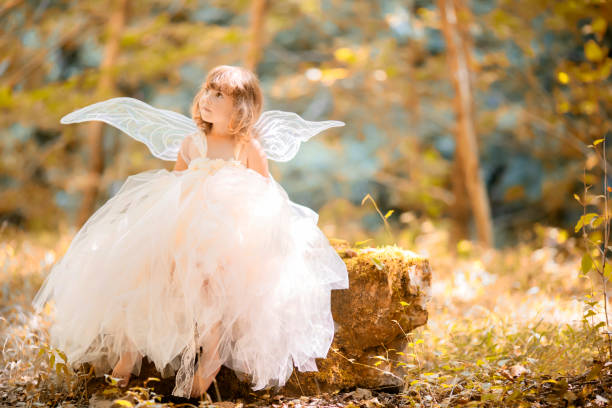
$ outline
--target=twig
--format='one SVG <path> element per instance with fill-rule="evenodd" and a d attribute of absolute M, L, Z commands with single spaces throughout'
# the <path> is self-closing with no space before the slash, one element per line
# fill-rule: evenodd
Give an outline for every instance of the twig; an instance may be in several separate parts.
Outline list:
<path fill-rule="evenodd" d="M 363 205 L 368 198 L 371 200 L 376 210 L 383 220 L 387 233 L 389 234 L 393 242 L 395 242 L 395 240 L 392 232 L 386 218 L 381 212 L 378 207 L 376 203 L 369 193 L 361 200 L 361 205 Z"/>
<path fill-rule="evenodd" d="M 607 171 L 607 166 L 604 166 L 604 211 L 605 215 L 604 224 L 604 246 L 602 256 L 602 276 L 604 300 L 604 308 L 606 327 L 610 327 L 608 315 L 608 310 L 607 305 L 608 301 L 607 288 L 607 277 L 605 276 L 606 252 L 608 250 L 609 236 L 609 225 L 608 202 L 608 196 Z M 608 336 L 609 356 L 612 361 L 612 339 L 609 333 Z M 606 161 L 606 138 L 604 134 L 603 143 L 602 141 L 603 157 L 604 161 Z"/>
<path fill-rule="evenodd" d="M 378 367 L 365 364 L 353 361 L 352 361 L 345 356 L 341 353 L 336 350 L 336 349 L 332 348 L 332 351 L 348 361 L 352 364 L 360 365 L 366 367 L 374 369 L 383 373 L 386 374 L 390 375 L 395 378 L 403 382 L 404 382 L 404 379 L 400 377 L 389 371 L 380 369 Z"/>

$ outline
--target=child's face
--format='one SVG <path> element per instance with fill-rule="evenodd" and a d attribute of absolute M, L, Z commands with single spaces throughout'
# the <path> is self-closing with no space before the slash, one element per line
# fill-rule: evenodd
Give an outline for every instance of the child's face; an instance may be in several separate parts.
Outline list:
<path fill-rule="evenodd" d="M 202 94 L 198 102 L 200 114 L 204 121 L 225 127 L 229 121 L 230 116 L 233 108 L 233 97 L 224 93 L 219 90 L 215 90 L 211 88 L 207 88 Z"/>

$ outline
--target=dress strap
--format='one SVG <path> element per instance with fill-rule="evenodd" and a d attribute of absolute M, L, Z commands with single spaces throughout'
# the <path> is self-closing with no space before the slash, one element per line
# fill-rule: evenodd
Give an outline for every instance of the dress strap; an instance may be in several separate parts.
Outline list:
<path fill-rule="evenodd" d="M 203 132 L 199 131 L 199 132 L 192 135 L 192 138 L 197 149 L 199 153 L 200 157 L 206 157 L 207 153 L 207 147 L 205 144 L 205 135 Z"/>
<path fill-rule="evenodd" d="M 234 159 L 238 161 L 240 161 L 240 156 L 244 143 L 240 142 L 238 142 L 234 150 Z"/>

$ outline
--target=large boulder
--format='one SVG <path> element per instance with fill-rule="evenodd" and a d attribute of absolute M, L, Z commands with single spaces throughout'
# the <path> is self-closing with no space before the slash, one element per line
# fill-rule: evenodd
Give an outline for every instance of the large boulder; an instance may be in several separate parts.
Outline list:
<path fill-rule="evenodd" d="M 333 318 L 337 325 L 334 340 L 327 357 L 317 361 L 319 372 L 300 372 L 296 370 L 287 383 L 278 393 L 286 395 L 310 395 L 353 387 L 369 388 L 399 385 L 402 383 L 401 372 L 396 365 L 377 356 L 396 361 L 402 359 L 395 353 L 404 350 L 408 342 L 405 334 L 426 323 L 428 316 L 426 305 L 431 295 L 431 272 L 428 260 L 412 252 L 393 246 L 370 248 L 351 248 L 346 241 L 332 240 L 332 244 L 346 263 L 349 274 L 349 288 L 345 290 L 333 290 L 331 302 Z"/>

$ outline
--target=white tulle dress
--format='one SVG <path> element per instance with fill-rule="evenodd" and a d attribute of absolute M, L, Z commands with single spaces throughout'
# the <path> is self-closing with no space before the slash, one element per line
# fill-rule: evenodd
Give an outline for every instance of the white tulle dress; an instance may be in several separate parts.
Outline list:
<path fill-rule="evenodd" d="M 53 322 L 50 332 L 52 345 L 62 350 L 72 365 L 88 362 L 93 365 L 98 376 L 110 372 L 123 351 L 135 351 L 151 360 L 164 377 L 176 374 L 176 384 L 172 395 L 189 397 L 194 376 L 196 352 L 210 344 L 219 344 L 215 358 L 204 361 L 206 376 L 222 364 L 234 370 L 241 379 L 250 381 L 253 390 L 285 385 L 295 366 L 301 371 L 318 370 L 314 359 L 326 357 L 334 335 L 334 324 L 330 307 L 330 291 L 349 287 L 346 266 L 317 226 L 318 216 L 314 211 L 291 202 L 283 188 L 273 179 L 264 177 L 239 161 L 207 158 L 204 134 L 193 134 L 184 155 L 189 167 L 183 171 L 152 170 L 129 176 L 117 194 L 95 212 L 73 239 L 66 253 L 53 268 L 33 302 L 38 310 L 52 300 Z M 139 374 L 142 360 L 138 357 L 132 373 Z"/>

